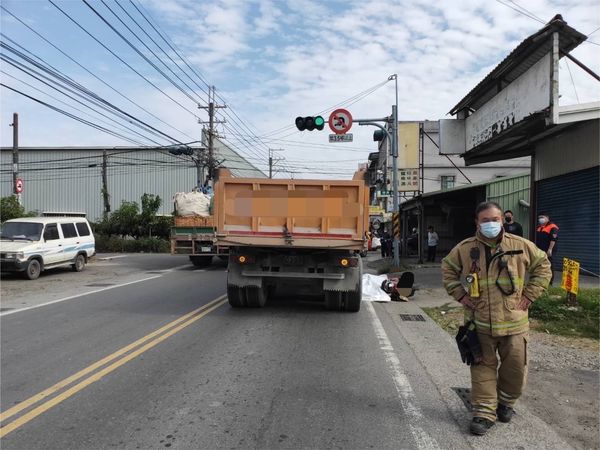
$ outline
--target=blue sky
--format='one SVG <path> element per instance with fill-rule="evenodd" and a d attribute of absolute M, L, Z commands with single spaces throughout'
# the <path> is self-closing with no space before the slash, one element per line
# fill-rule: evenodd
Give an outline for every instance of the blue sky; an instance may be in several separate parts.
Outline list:
<path fill-rule="evenodd" d="M 589 40 L 600 44 L 600 7 L 597 1 L 530 0 L 526 2 L 479 0 L 412 1 L 212 0 L 88 0 L 90 5 L 183 88 L 187 97 L 135 52 L 82 1 L 53 0 L 57 6 L 165 93 L 156 89 L 94 41 L 48 1 L 28 0 L 2 0 L 0 4 L 107 84 L 102 83 L 42 40 L 5 11 L 1 11 L 2 41 L 14 47 L 18 44 L 102 98 L 183 143 L 199 138 L 204 113 L 196 104 L 206 101 L 204 81 L 214 86 L 229 108 L 219 112 L 228 122 L 218 128 L 232 146 L 264 168 L 269 148 L 284 149 L 276 154 L 287 159 L 279 165 L 295 172 L 297 177 L 309 178 L 316 169 L 326 167 L 332 176 L 350 175 L 360 161 L 376 148 L 371 139 L 373 128 L 353 127 L 355 143 L 327 144 L 328 131 L 299 133 L 293 125 L 294 117 L 325 111 L 326 116 L 334 106 L 348 106 L 355 118 L 388 116 L 394 100 L 394 84 L 386 81 L 390 74 L 398 73 L 400 120 L 440 119 L 521 41 L 544 25 L 540 22 L 514 10 L 521 6 L 545 23 L 559 12 L 572 27 L 590 36 Z M 21 145 L 130 145 L 125 140 L 97 131 L 2 88 L 1 119 L 1 145 L 12 146 L 12 112 L 19 112 Z M 91 111 L 92 118 L 72 108 L 86 109 L 8 64 L 2 61 L 1 82 L 91 121 L 106 120 L 105 126 L 115 130 L 117 124 Z M 599 84 L 573 64 L 561 60 L 561 105 L 600 100 Z M 186 68 L 187 75 L 180 71 L 125 14 L 126 10 L 183 68 L 183 64 L 143 19 L 135 5 L 165 33 L 201 78 Z M 600 73 L 599 44 L 585 43 L 572 54 Z M 118 20 L 108 6 L 190 87 L 183 86 Z M 135 134 L 135 138 L 147 145 L 171 143 L 165 138 L 143 139 Z M 132 127 L 125 120 L 114 118 L 121 126 Z M 371 90 L 367 95 L 354 100 L 355 95 Z M 2 53 L 15 59 L 14 54 L 4 49 Z M 110 88 L 106 84 L 125 95 L 127 100 Z"/>

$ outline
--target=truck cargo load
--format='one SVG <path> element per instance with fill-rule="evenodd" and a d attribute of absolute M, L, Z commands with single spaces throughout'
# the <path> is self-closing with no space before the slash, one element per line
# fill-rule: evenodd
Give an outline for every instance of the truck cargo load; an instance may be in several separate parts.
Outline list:
<path fill-rule="evenodd" d="M 323 295 L 327 309 L 358 311 L 360 307 L 362 264 L 360 253 L 366 249 L 365 233 L 368 229 L 368 190 L 364 181 L 364 172 L 357 172 L 353 180 L 307 180 L 232 178 L 226 170 L 221 170 L 215 189 L 214 209 L 217 232 L 217 245 L 229 248 L 228 293 L 230 304 L 235 307 L 251 306 L 258 307 L 263 306 L 268 295 L 276 291 L 302 292 Z"/>
<path fill-rule="evenodd" d="M 210 265 L 215 255 L 226 259 L 227 254 L 216 245 L 216 231 L 214 217 L 211 213 L 211 197 L 201 192 L 178 192 L 173 197 L 175 210 L 174 225 L 171 229 L 171 254 L 188 254 L 191 262 L 196 266 L 201 267 Z"/>

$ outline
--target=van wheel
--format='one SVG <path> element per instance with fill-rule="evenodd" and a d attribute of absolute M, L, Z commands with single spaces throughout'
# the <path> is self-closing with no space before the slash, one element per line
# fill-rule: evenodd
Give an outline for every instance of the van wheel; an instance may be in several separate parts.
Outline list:
<path fill-rule="evenodd" d="M 75 263 L 71 265 L 72 270 L 76 272 L 81 272 L 85 267 L 86 263 L 84 255 L 80 254 L 76 256 Z"/>
<path fill-rule="evenodd" d="M 26 269 L 24 273 L 26 277 L 30 280 L 34 280 L 38 278 L 40 276 L 41 270 L 41 266 L 38 260 L 33 259 L 28 262 Z"/>

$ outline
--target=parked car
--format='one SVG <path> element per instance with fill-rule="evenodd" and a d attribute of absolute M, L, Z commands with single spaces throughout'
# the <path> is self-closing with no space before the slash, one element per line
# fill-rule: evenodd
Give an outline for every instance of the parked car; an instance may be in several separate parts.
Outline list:
<path fill-rule="evenodd" d="M 0 234 L 0 263 L 2 272 L 22 272 L 26 278 L 32 280 L 37 279 L 42 271 L 50 268 L 70 265 L 73 270 L 78 272 L 83 270 L 88 261 L 95 253 L 95 240 L 88 221 L 81 217 L 30 217 L 9 220 L 4 223 Z"/>

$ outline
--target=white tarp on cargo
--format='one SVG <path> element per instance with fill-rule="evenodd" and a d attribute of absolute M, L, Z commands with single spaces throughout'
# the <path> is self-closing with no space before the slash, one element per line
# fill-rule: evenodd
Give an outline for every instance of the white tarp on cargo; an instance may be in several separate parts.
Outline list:
<path fill-rule="evenodd" d="M 174 199 L 176 212 L 180 216 L 210 216 L 210 197 L 207 195 L 200 192 L 180 192 L 175 194 Z"/>
<path fill-rule="evenodd" d="M 389 280 L 386 275 L 379 275 L 363 274 L 362 279 L 362 301 L 366 301 L 387 302 L 391 301 L 390 295 L 381 289 L 382 282 Z"/>

